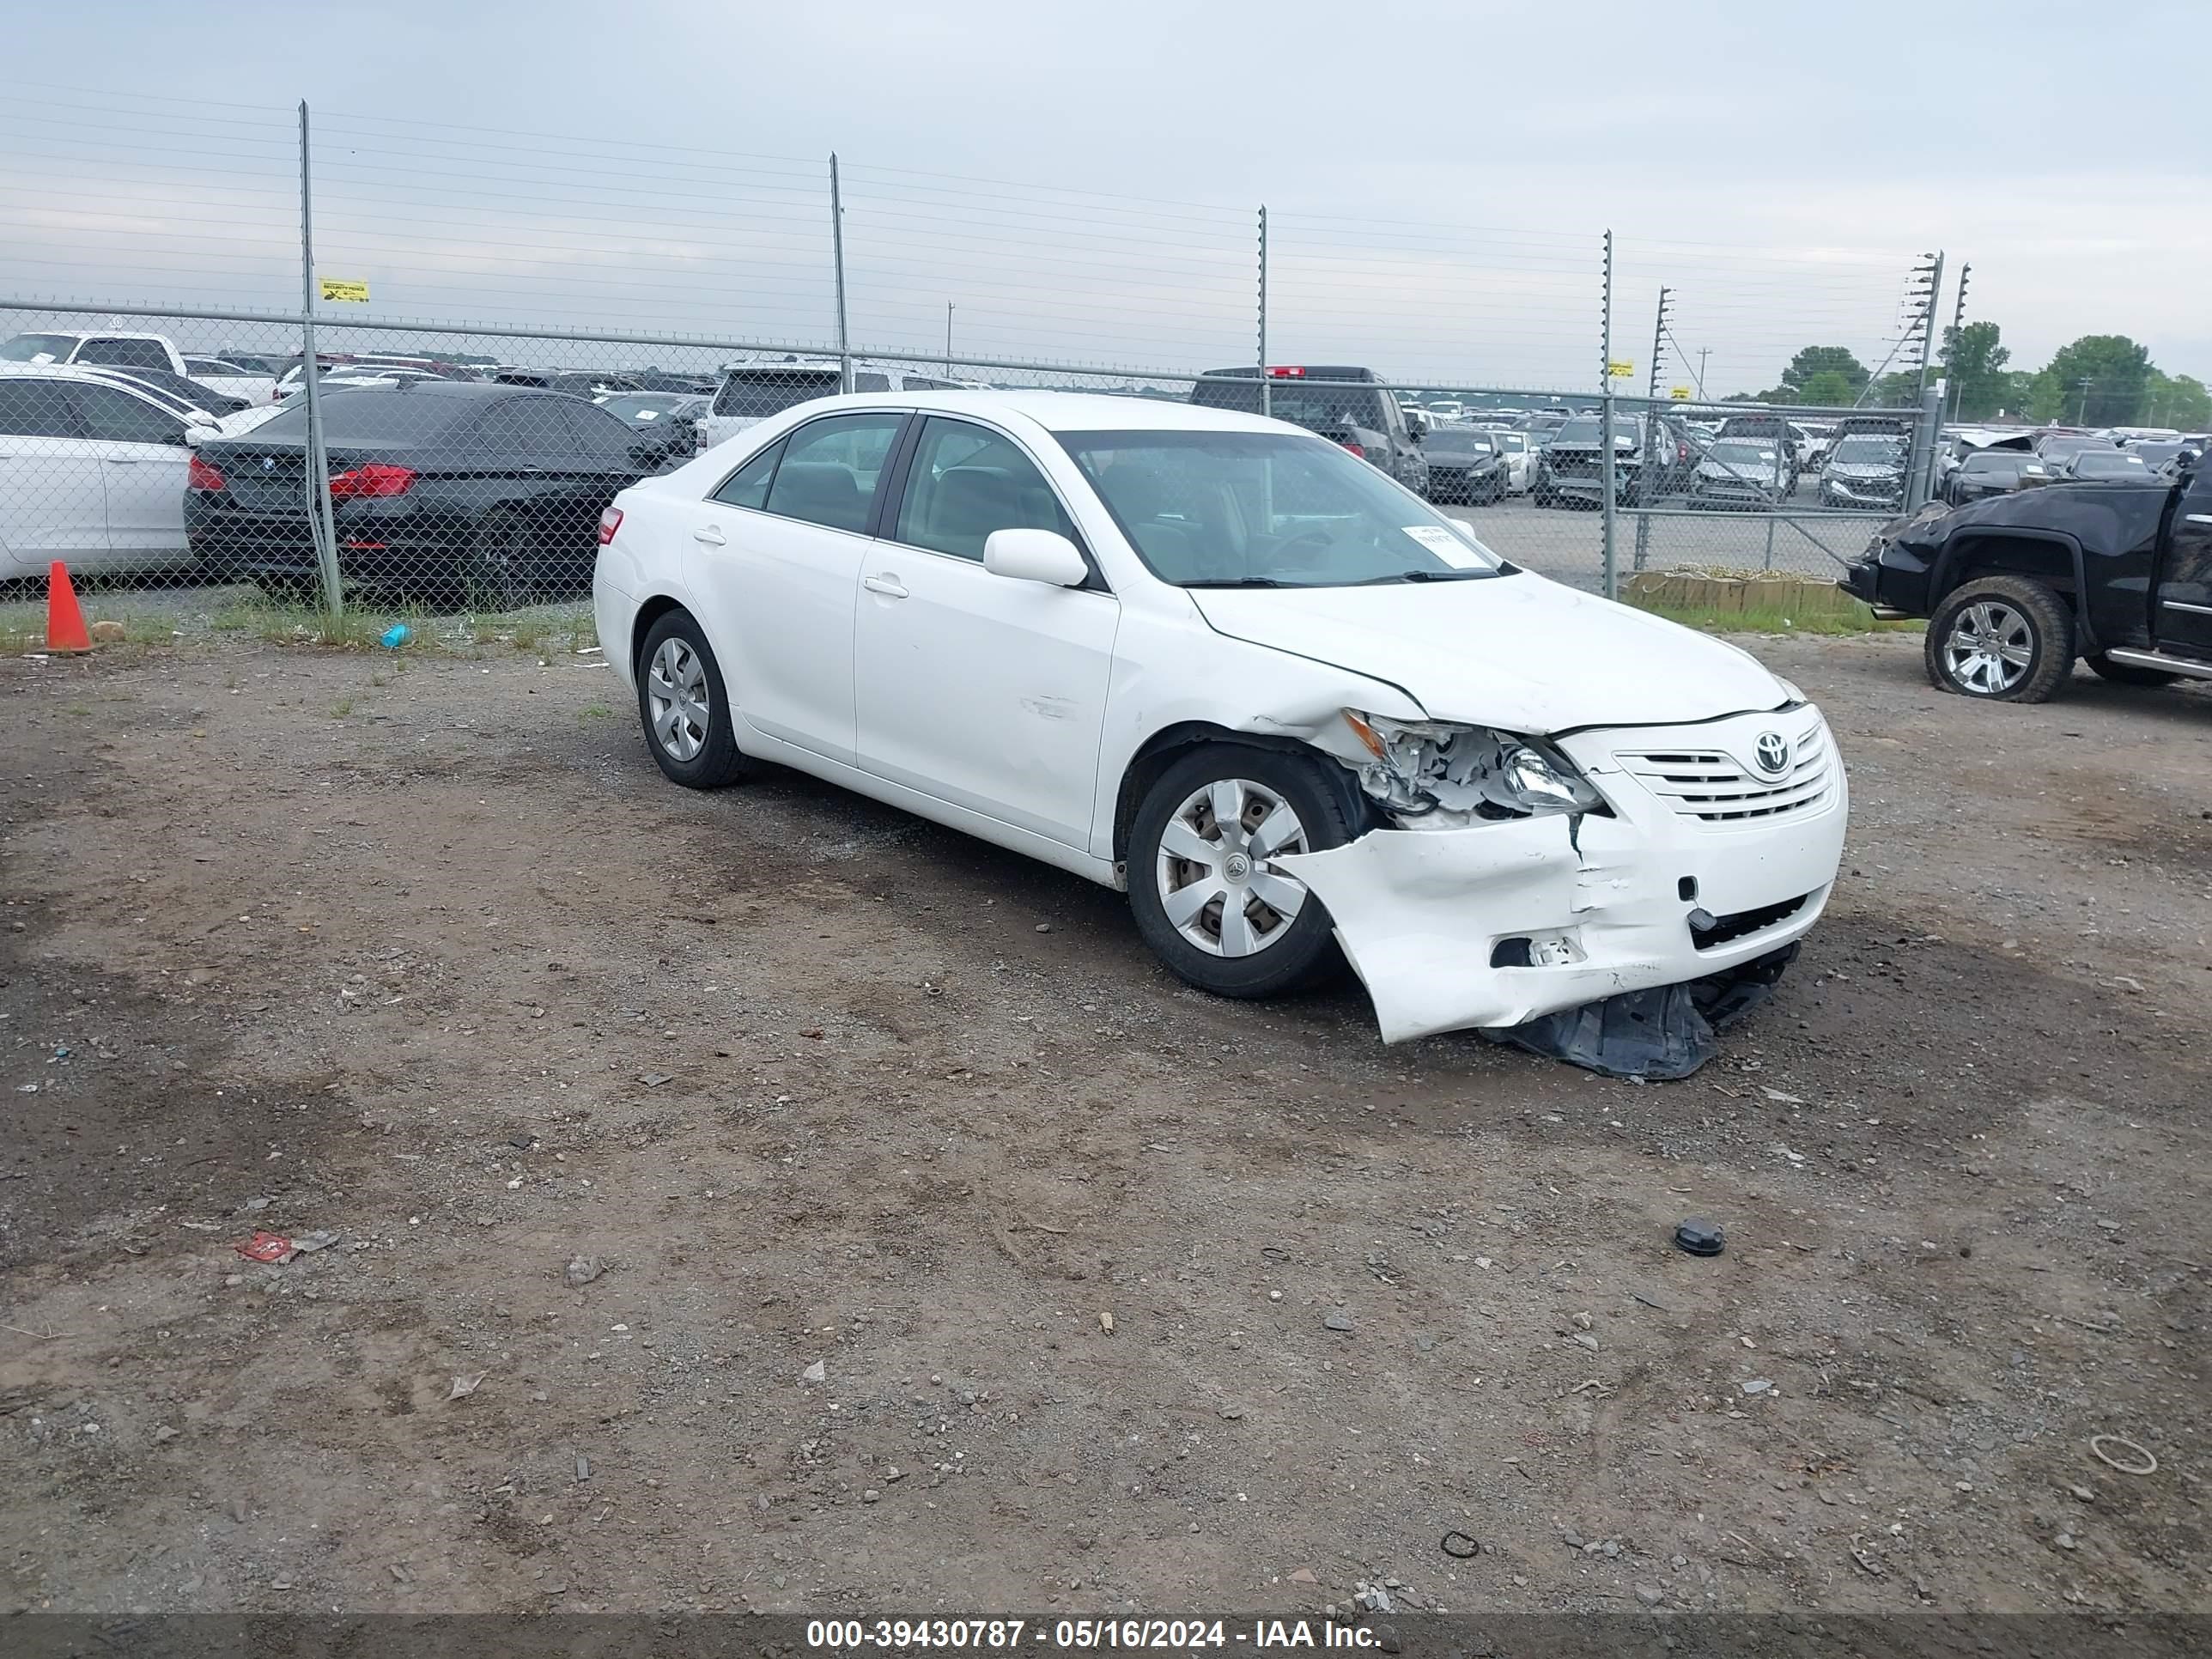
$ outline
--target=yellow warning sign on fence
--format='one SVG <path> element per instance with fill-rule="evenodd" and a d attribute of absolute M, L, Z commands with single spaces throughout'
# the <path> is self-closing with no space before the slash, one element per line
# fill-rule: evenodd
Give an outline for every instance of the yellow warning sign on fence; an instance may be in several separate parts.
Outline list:
<path fill-rule="evenodd" d="M 1670 398 L 1674 400 L 1689 400 L 1692 395 L 1692 390 L 1690 386 L 1679 385 L 1670 387 Z"/>
<path fill-rule="evenodd" d="M 1632 378 L 1635 371 L 1632 361 L 1613 361 L 1607 364 L 1607 374 L 1613 378 Z"/>
<path fill-rule="evenodd" d="M 366 282 L 325 277 L 319 280 L 320 298 L 326 301 L 337 301 L 366 303 L 369 299 L 369 287 Z"/>

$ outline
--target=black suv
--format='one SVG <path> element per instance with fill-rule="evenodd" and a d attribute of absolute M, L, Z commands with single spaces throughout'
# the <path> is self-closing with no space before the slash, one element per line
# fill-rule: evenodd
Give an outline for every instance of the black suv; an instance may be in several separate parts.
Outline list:
<path fill-rule="evenodd" d="M 1618 411 L 1613 418 L 1616 503 L 1639 506 L 1685 488 L 1702 456 L 1685 422 L 1672 415 Z M 1538 507 L 1576 502 L 1600 505 L 1602 494 L 1601 415 L 1591 413 L 1567 418 L 1541 455 L 1532 493 Z"/>
<path fill-rule="evenodd" d="M 1429 428 L 1424 416 L 1403 410 L 1370 368 L 1339 366 L 1284 366 L 1267 369 L 1267 414 L 1330 439 L 1425 497 L 1429 490 L 1429 466 L 1421 446 Z M 1259 371 L 1254 367 L 1209 371 L 1194 382 L 1188 401 L 1197 405 L 1257 415 L 1262 412 Z"/>
<path fill-rule="evenodd" d="M 2064 685 L 2078 656 L 2104 679 L 2130 685 L 2163 685 L 2181 678 L 2212 679 L 2212 465 L 2189 461 L 2171 479 L 2150 476 L 2106 483 L 2063 483 L 1996 495 L 1954 510 L 1935 502 L 1885 526 L 1839 584 L 1885 616 L 1927 617 L 1926 672 L 1939 689 L 1984 701 L 2042 702 Z"/>

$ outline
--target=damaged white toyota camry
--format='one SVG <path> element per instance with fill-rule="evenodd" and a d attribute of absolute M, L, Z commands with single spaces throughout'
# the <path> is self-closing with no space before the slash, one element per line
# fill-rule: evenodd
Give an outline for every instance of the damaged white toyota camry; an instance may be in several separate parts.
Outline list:
<path fill-rule="evenodd" d="M 1820 715 L 1796 689 L 1735 647 L 1520 571 L 1374 468 L 1322 439 L 1273 421 L 1185 405 L 1049 392 L 953 392 L 839 397 L 804 404 L 618 496 L 603 519 L 594 592 L 600 641 L 636 695 L 647 743 L 667 777 L 694 788 L 729 784 L 767 762 L 791 766 L 1127 892 L 1141 935 L 1174 973 L 1211 993 L 1256 999 L 1299 988 L 1346 956 L 1369 990 L 1386 1042 L 1462 1027 L 1504 1027 L 1647 988 L 1683 985 L 1776 959 L 1820 915 L 1837 872 L 1847 813 L 1844 771 Z"/>

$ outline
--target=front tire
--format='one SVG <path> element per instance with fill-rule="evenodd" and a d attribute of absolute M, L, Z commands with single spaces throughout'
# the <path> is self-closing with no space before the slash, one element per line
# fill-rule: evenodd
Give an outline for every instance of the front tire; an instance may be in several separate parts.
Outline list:
<path fill-rule="evenodd" d="M 2084 659 L 2097 676 L 2112 684 L 2138 687 L 2161 687 L 2174 684 L 2184 677 L 2169 672 L 2112 661 L 2102 653 L 2091 653 Z"/>
<path fill-rule="evenodd" d="M 2063 599 L 2040 583 L 2021 577 L 1993 576 L 1968 580 L 1944 599 L 1929 621 L 1923 657 L 1929 678 L 1938 689 L 1981 701 L 2041 702 L 2053 695 L 2069 678 L 2075 653 L 2075 621 Z"/>
<path fill-rule="evenodd" d="M 1332 973 L 1340 961 L 1327 910 L 1300 881 L 1271 864 L 1276 855 L 1335 848 L 1351 839 L 1352 828 L 1344 796 L 1320 761 L 1285 751 L 1217 743 L 1195 749 L 1168 768 L 1147 792 L 1133 823 L 1127 860 L 1129 901 L 1140 936 L 1170 971 L 1196 988 L 1225 997 L 1261 1000 L 1303 988 Z"/>
<path fill-rule="evenodd" d="M 716 658 L 696 618 L 678 608 L 656 620 L 639 650 L 636 675 L 640 716 L 647 745 L 662 772 L 673 782 L 694 789 L 720 788 L 748 775 L 754 768 L 735 743 L 733 714 Z"/>

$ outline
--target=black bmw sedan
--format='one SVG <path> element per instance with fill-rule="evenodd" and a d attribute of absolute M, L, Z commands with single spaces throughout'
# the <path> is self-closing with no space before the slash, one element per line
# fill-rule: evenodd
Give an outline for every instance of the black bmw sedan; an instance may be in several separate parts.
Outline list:
<path fill-rule="evenodd" d="M 321 399 L 339 570 L 348 582 L 501 610 L 589 581 L 596 556 L 598 520 L 616 493 L 665 465 L 668 450 L 581 397 L 483 383 L 413 379 L 386 386 L 333 390 Z M 307 410 L 302 397 L 246 433 L 201 443 L 191 459 L 185 495 L 185 524 L 195 559 L 212 580 L 252 579 L 275 593 L 311 588 L 317 574 L 307 457 Z"/>

